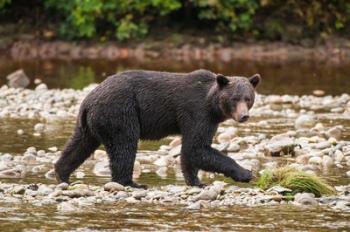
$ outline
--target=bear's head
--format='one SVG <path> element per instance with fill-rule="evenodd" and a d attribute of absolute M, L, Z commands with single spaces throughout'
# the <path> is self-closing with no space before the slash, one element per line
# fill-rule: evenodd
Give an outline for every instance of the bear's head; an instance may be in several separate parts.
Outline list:
<path fill-rule="evenodd" d="M 218 99 L 217 103 L 222 115 L 227 119 L 232 118 L 236 121 L 241 123 L 247 121 L 249 118 L 249 109 L 253 106 L 255 99 L 255 89 L 261 80 L 260 74 L 255 74 L 249 78 L 236 76 L 225 76 L 219 73 L 216 77 L 216 87 Z"/>

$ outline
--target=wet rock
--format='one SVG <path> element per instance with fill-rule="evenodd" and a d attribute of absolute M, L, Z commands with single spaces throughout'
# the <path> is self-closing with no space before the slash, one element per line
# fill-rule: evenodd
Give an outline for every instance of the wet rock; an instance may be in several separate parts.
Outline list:
<path fill-rule="evenodd" d="M 128 193 L 124 191 L 118 191 L 120 192 L 116 192 L 118 193 L 114 195 L 115 199 L 124 199 L 129 197 Z"/>
<path fill-rule="evenodd" d="M 39 133 L 43 132 L 45 128 L 45 125 L 42 123 L 37 123 L 36 125 L 35 123 L 34 130 L 35 131 Z"/>
<path fill-rule="evenodd" d="M 326 155 L 322 157 L 322 163 L 323 167 L 328 168 L 332 166 L 333 164 L 333 160 L 330 156 Z"/>
<path fill-rule="evenodd" d="M 139 190 L 132 192 L 132 197 L 135 199 L 140 200 L 142 198 L 146 197 L 147 193 L 147 191 L 145 190 Z"/>
<path fill-rule="evenodd" d="M 42 80 L 38 78 L 35 78 L 34 83 L 34 84 L 38 85 L 43 82 L 42 81 Z"/>
<path fill-rule="evenodd" d="M 38 85 L 37 85 L 35 89 L 35 91 L 44 91 L 48 89 L 47 85 L 43 83 L 42 83 Z"/>
<path fill-rule="evenodd" d="M 34 184 L 29 184 L 27 187 L 27 189 L 34 191 L 36 191 L 40 188 L 39 187 L 37 184 L 33 183 Z"/>
<path fill-rule="evenodd" d="M 156 172 L 157 175 L 164 178 L 165 177 L 167 177 L 167 169 L 168 171 L 167 167 L 160 167 Z"/>
<path fill-rule="evenodd" d="M 265 191 L 268 192 L 276 192 L 282 194 L 292 192 L 292 190 L 278 185 L 277 185 L 275 186 L 274 186 L 270 188 L 267 190 Z"/>
<path fill-rule="evenodd" d="M 76 178 L 80 179 L 84 178 L 85 174 L 84 172 L 79 171 L 75 173 Z"/>
<path fill-rule="evenodd" d="M 67 190 L 69 186 L 69 184 L 64 182 L 59 184 L 56 186 L 57 191 L 58 190 Z"/>
<path fill-rule="evenodd" d="M 197 196 L 197 200 L 215 200 L 219 194 L 219 192 L 215 190 L 217 189 L 211 188 L 207 189 L 203 189 L 199 195 Z"/>
<path fill-rule="evenodd" d="M 335 208 L 338 209 L 348 211 L 350 211 L 350 201 L 341 200 L 337 202 Z"/>
<path fill-rule="evenodd" d="M 6 153 L 0 156 L 0 161 L 9 161 L 13 160 L 13 156 L 10 154 Z"/>
<path fill-rule="evenodd" d="M 240 145 L 237 143 L 230 143 L 226 150 L 229 152 L 236 152 L 240 151 Z"/>
<path fill-rule="evenodd" d="M 316 157 L 311 157 L 309 160 L 309 164 L 321 165 L 323 161 L 324 160 L 320 157 L 314 156 Z"/>
<path fill-rule="evenodd" d="M 62 191 L 62 195 L 65 196 L 67 196 L 71 198 L 75 198 L 84 197 L 94 196 L 94 192 L 93 192 L 90 190 L 86 188 L 81 188 L 83 189 L 66 190 Z"/>
<path fill-rule="evenodd" d="M 108 158 L 106 151 L 102 150 L 99 150 L 99 149 L 95 151 L 93 155 L 93 158 L 96 160 L 104 160 Z"/>
<path fill-rule="evenodd" d="M 27 76 L 22 69 L 21 69 L 12 73 L 7 76 L 8 83 L 7 83 L 10 88 L 25 88 L 29 85 L 30 81 L 30 80 Z"/>
<path fill-rule="evenodd" d="M 74 212 L 78 211 L 78 208 L 69 202 L 63 202 L 57 205 L 57 210 L 63 212 Z"/>
<path fill-rule="evenodd" d="M 315 198 L 314 194 L 310 193 L 297 193 L 294 198 L 294 202 L 302 205 L 309 205 L 314 206 L 318 204 Z"/>
<path fill-rule="evenodd" d="M 154 162 L 154 164 L 160 167 L 166 167 L 171 165 L 175 163 L 175 161 L 172 155 L 166 155 L 168 156 L 163 156 L 158 159 Z"/>
<path fill-rule="evenodd" d="M 191 203 L 186 207 L 187 209 L 192 210 L 199 210 L 201 207 L 201 202 L 200 201 L 196 201 L 198 202 Z"/>
<path fill-rule="evenodd" d="M 93 169 L 93 173 L 98 176 L 111 176 L 111 173 L 108 160 L 102 160 L 104 161 L 97 162 L 94 167 Z"/>
<path fill-rule="evenodd" d="M 316 96 L 320 97 L 325 95 L 325 91 L 323 90 L 313 90 L 313 94 Z"/>
<path fill-rule="evenodd" d="M 294 139 L 289 137 L 285 137 L 281 136 L 281 137 L 272 138 L 264 148 L 265 152 L 265 155 L 270 156 L 278 156 L 290 154 L 294 155 L 294 149 L 297 145 Z"/>
<path fill-rule="evenodd" d="M 316 123 L 316 121 L 314 117 L 309 115 L 302 115 L 298 117 L 295 122 L 295 128 L 298 129 L 305 129 L 313 127 Z"/>
<path fill-rule="evenodd" d="M 347 171 L 346 174 L 347 177 L 350 177 L 350 171 Z"/>
<path fill-rule="evenodd" d="M 232 127 L 225 129 L 225 131 L 224 132 L 219 134 L 216 139 L 220 143 L 227 143 L 237 135 L 237 129 Z"/>
<path fill-rule="evenodd" d="M 331 147 L 333 145 L 328 141 L 324 141 L 320 142 L 314 145 L 314 148 L 321 150 Z"/>
<path fill-rule="evenodd" d="M 182 141 L 181 137 L 177 137 L 175 138 L 170 142 L 169 146 L 172 148 L 174 148 L 180 145 L 181 145 Z"/>
<path fill-rule="evenodd" d="M 18 194 L 23 195 L 25 192 L 25 187 L 23 186 L 15 186 L 14 188 L 13 186 L 12 192 L 11 190 L 12 194 Z"/>
<path fill-rule="evenodd" d="M 178 145 L 174 147 L 169 151 L 168 155 L 172 157 L 175 157 L 180 155 L 181 153 L 181 146 L 182 148 L 181 144 L 179 145 Z"/>
<path fill-rule="evenodd" d="M 335 162 L 340 163 L 342 160 L 343 162 L 344 156 L 344 155 L 342 151 L 338 150 L 336 150 L 334 154 L 334 158 Z"/>
<path fill-rule="evenodd" d="M 325 134 L 327 138 L 331 138 L 332 137 L 338 140 L 342 139 L 341 138 L 343 127 L 341 126 L 336 126 L 334 127 L 333 127 L 328 130 L 327 130 Z"/>
<path fill-rule="evenodd" d="M 17 167 L 5 170 L 0 171 L 0 178 L 24 178 L 26 173 L 25 168 L 20 166 L 21 167 Z"/>
<path fill-rule="evenodd" d="M 27 164 L 32 164 L 36 162 L 36 156 L 32 154 L 28 153 L 30 154 L 26 154 L 22 157 L 22 161 L 26 163 Z"/>
<path fill-rule="evenodd" d="M 125 189 L 126 188 L 122 185 L 116 182 L 109 182 L 104 185 L 104 190 L 106 191 L 113 192 L 120 191 L 124 191 Z"/>
<path fill-rule="evenodd" d="M 57 152 L 58 150 L 58 148 L 54 146 L 47 149 L 52 152 Z"/>
<path fill-rule="evenodd" d="M 48 179 L 56 179 L 55 175 L 55 171 L 56 170 L 53 169 L 49 170 L 46 174 L 45 172 L 45 177 Z"/>
<path fill-rule="evenodd" d="M 137 178 L 135 179 L 139 178 L 142 172 L 142 170 L 140 162 L 136 160 L 134 163 L 133 176 L 133 178 Z"/>
<path fill-rule="evenodd" d="M 43 195 L 47 195 L 53 192 L 54 190 L 49 187 L 45 185 L 40 185 L 38 189 L 37 190 L 38 194 Z"/>

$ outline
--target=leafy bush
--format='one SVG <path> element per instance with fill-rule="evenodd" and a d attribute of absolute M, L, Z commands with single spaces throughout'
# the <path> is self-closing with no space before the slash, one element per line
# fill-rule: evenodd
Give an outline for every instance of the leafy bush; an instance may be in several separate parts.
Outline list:
<path fill-rule="evenodd" d="M 11 19 L 15 22 L 19 21 L 19 16 L 37 19 L 39 11 L 47 21 L 39 22 L 42 24 L 53 24 L 58 26 L 58 31 L 62 38 L 71 39 L 80 39 L 101 38 L 106 39 L 115 38 L 120 41 L 145 37 L 151 27 L 156 27 L 160 25 L 167 27 L 181 24 L 187 28 L 198 30 L 198 24 L 211 33 L 214 29 L 217 34 L 223 37 L 234 38 L 250 38 L 293 41 L 297 42 L 304 38 L 311 38 L 324 37 L 338 33 L 350 36 L 350 0 L 344 0 L 32 0 L 28 3 L 24 0 L 0 0 L 0 18 Z M 36 13 L 32 14 L 34 7 Z M 22 11 L 26 11 L 24 15 Z"/>
<path fill-rule="evenodd" d="M 198 19 L 205 20 L 214 21 L 216 25 L 216 29 L 219 31 L 225 31 L 229 33 L 243 32 L 250 31 L 254 26 L 253 22 L 253 18 L 259 6 L 259 2 L 256 0 L 220 0 L 216 1 L 206 0 L 194 0 L 193 3 L 196 8 L 198 8 Z"/>
<path fill-rule="evenodd" d="M 62 0 L 58 1 L 54 0 L 46 0 L 44 3 L 46 8 L 52 8 L 60 11 L 64 19 L 64 20 L 61 24 L 60 31 L 62 35 L 71 38 L 91 38 L 96 36 L 98 32 L 108 34 L 113 33 L 116 38 L 120 40 L 125 40 L 131 38 L 136 38 L 144 36 L 148 31 L 148 24 L 158 16 L 164 16 L 182 6 L 177 0 L 150 0 L 146 1 L 140 0 L 107 0 L 103 1 L 99 0 Z"/>

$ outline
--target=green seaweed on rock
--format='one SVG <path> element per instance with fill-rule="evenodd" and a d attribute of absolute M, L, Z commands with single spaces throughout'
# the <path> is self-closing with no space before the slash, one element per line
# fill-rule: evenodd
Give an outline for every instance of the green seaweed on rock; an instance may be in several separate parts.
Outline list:
<path fill-rule="evenodd" d="M 291 167 L 286 166 L 282 167 L 272 170 L 265 170 L 261 176 L 258 179 L 256 183 L 257 186 L 265 190 L 274 186 L 278 185 L 292 190 L 294 194 L 302 192 L 307 192 L 315 194 L 316 197 L 319 197 L 323 195 L 332 195 L 336 193 L 335 189 L 327 183 L 328 182 L 324 179 L 315 175 L 304 172 Z"/>

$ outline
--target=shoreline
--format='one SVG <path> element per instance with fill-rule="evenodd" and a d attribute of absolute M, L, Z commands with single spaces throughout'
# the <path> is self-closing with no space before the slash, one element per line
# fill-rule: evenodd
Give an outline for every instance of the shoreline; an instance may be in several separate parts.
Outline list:
<path fill-rule="evenodd" d="M 298 61 L 308 62 L 308 61 L 337 64 L 341 64 L 350 62 L 350 46 L 339 43 L 332 43 L 311 47 L 306 47 L 277 42 L 233 43 L 232 46 L 224 46 L 218 43 L 212 43 L 208 45 L 202 44 L 186 44 L 178 45 L 168 42 L 157 41 L 134 44 L 122 44 L 114 42 L 102 43 L 98 43 L 55 41 L 48 42 L 42 41 L 19 41 L 13 43 L 6 48 L 2 50 L 0 57 L 6 57 L 15 60 L 42 59 L 61 59 L 65 60 L 92 59 L 120 60 L 127 59 L 134 59 L 140 61 L 151 59 L 167 59 L 180 60 L 186 62 L 191 61 L 219 61 L 226 63 L 236 60 L 256 62 L 267 62 L 278 63 Z"/>

